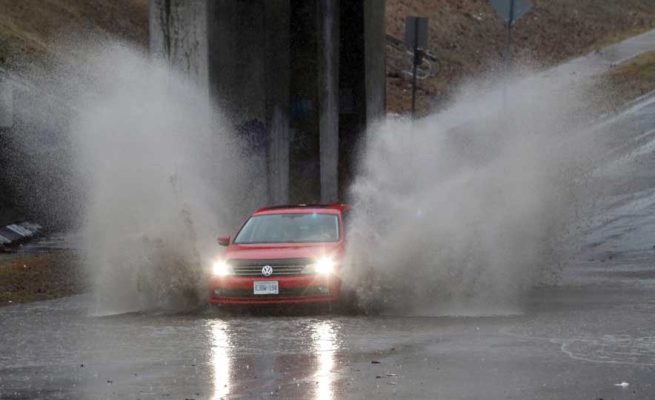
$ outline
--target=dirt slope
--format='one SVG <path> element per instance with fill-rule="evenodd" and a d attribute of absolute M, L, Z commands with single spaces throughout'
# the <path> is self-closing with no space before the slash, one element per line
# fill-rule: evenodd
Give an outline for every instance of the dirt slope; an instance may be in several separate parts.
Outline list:
<path fill-rule="evenodd" d="M 53 43 L 60 38 L 98 36 L 102 37 L 109 35 L 146 46 L 148 34 L 148 0 L 0 0 L 0 65 L 18 68 L 44 55 Z"/>
<path fill-rule="evenodd" d="M 499 67 L 505 43 L 505 31 L 502 23 L 486 0 L 387 0 L 387 34 L 400 40 L 404 35 L 404 19 L 408 14 L 430 17 L 430 49 L 439 61 L 440 71 L 437 75 L 421 81 L 419 105 L 423 111 L 446 99 L 459 81 Z M 19 68 L 40 59 L 57 39 L 72 36 L 107 35 L 116 36 L 143 46 L 147 46 L 148 28 L 148 0 L 0 0 L 0 66 Z M 601 46 L 655 27 L 655 0 L 534 0 L 535 8 L 516 25 L 514 55 L 518 60 L 539 66 L 548 65 L 579 55 Z M 410 58 L 402 47 L 387 45 L 387 102 L 389 111 L 406 112 L 410 104 L 409 77 L 401 71 L 409 67 Z"/>
<path fill-rule="evenodd" d="M 440 60 L 441 70 L 437 76 L 421 81 L 420 104 L 422 111 L 446 98 L 460 80 L 500 67 L 506 38 L 503 24 L 487 0 L 388 0 L 387 5 L 387 34 L 400 39 L 404 38 L 404 19 L 408 14 L 430 17 L 430 50 Z M 539 66 L 551 65 L 649 29 L 655 28 L 655 0 L 534 0 L 534 9 L 516 24 L 514 35 L 515 48 L 513 54 L 517 60 Z M 387 109 L 396 112 L 407 112 L 410 103 L 409 78 L 396 67 L 409 62 L 409 56 L 388 44 L 387 49 L 388 68 L 387 93 Z"/>

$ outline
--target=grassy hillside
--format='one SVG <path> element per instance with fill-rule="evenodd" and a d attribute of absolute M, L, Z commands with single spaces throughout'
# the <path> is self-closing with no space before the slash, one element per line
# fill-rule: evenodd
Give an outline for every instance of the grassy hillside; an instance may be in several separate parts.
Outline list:
<path fill-rule="evenodd" d="M 612 69 L 607 75 L 600 78 L 600 84 L 596 91 L 610 89 L 614 95 L 605 104 L 606 109 L 610 112 L 614 110 L 621 109 L 630 101 L 654 91 L 655 91 L 655 51 L 646 53 Z M 597 97 L 597 93 L 592 92 L 589 95 Z"/>
<path fill-rule="evenodd" d="M 113 36 L 145 46 L 147 42 L 148 32 L 148 0 L 0 0 L 0 65 L 17 68 L 40 59 L 47 54 L 52 44 L 63 38 L 98 37 Z"/>
<path fill-rule="evenodd" d="M 404 38 L 404 19 L 408 14 L 430 17 L 430 50 L 440 61 L 442 68 L 438 75 L 421 81 L 420 102 L 421 109 L 425 110 L 433 103 L 447 99 L 450 91 L 461 80 L 499 67 L 504 49 L 506 33 L 502 22 L 486 0 L 389 0 L 387 4 L 387 34 L 400 39 Z M 514 57 L 520 61 L 541 66 L 557 63 L 655 27 L 655 0 L 534 0 L 534 9 L 517 23 L 514 33 Z M 407 112 L 410 102 L 410 80 L 397 67 L 409 63 L 409 55 L 391 46 L 387 46 L 388 71 L 387 90 L 388 110 L 396 112 Z"/>
<path fill-rule="evenodd" d="M 419 105 L 423 111 L 447 98 L 459 81 L 499 67 L 506 39 L 504 27 L 487 0 L 387 0 L 387 33 L 390 38 L 402 39 L 404 35 L 404 19 L 408 14 L 430 17 L 430 49 L 441 67 L 438 75 L 420 81 Z M 0 65 L 17 69 L 43 59 L 53 43 L 62 38 L 100 36 L 115 36 L 142 46 L 147 46 L 148 28 L 148 0 L 0 0 Z M 515 58 L 538 66 L 549 65 L 587 52 L 607 44 L 655 27 L 655 0 L 534 0 L 535 8 L 519 22 L 515 29 Z M 387 50 L 387 102 L 389 111 L 407 112 L 410 102 L 410 79 L 403 71 L 409 66 L 410 58 L 402 47 L 388 45 Z"/>

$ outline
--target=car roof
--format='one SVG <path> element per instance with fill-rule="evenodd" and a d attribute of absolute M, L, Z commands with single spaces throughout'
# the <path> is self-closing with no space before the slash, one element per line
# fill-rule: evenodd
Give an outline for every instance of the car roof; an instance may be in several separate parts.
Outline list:
<path fill-rule="evenodd" d="M 348 205 L 341 203 L 333 203 L 331 204 L 304 204 L 282 205 L 261 208 L 255 211 L 252 215 L 264 214 L 287 213 L 314 213 L 312 212 L 337 213 L 342 212 L 350 208 Z"/>

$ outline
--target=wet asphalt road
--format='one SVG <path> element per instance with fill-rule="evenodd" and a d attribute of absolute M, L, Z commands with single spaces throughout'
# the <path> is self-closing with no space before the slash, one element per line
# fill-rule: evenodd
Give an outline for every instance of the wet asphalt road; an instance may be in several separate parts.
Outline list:
<path fill-rule="evenodd" d="M 29 304 L 0 307 L 0 399 L 209 399 L 234 398 L 327 399 L 356 398 L 487 399 L 655 399 L 655 217 L 655 189 L 645 189 L 630 193 L 620 192 L 607 200 L 611 204 L 589 228 L 587 249 L 577 253 L 563 272 L 558 287 L 535 289 L 522 303 L 522 311 L 516 315 L 476 317 L 346 316 L 323 315 L 226 317 L 209 308 L 183 314 L 130 314 L 102 317 L 93 315 L 92 300 L 86 295 Z"/>
<path fill-rule="evenodd" d="M 91 317 L 86 296 L 0 308 L 0 399 L 70 398 L 75 399 L 121 398 L 160 399 L 281 398 L 307 399 L 360 398 L 525 399 L 655 399 L 655 269 L 634 267 L 653 255 L 648 254 L 638 258 L 621 258 L 598 268 L 597 262 L 582 263 L 570 271 L 570 284 L 561 287 L 537 290 L 526 300 L 524 313 L 512 316 L 454 318 L 450 317 L 279 316 L 221 317 L 210 309 L 179 315 L 133 314 L 109 317 Z M 622 382 L 630 383 L 627 387 L 615 386 Z"/>

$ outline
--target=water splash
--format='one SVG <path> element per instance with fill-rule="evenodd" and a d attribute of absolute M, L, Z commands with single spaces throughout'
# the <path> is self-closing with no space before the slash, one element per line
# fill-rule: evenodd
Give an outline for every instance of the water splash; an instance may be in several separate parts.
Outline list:
<path fill-rule="evenodd" d="M 219 249 L 214 240 L 218 233 L 233 230 L 238 218 L 262 200 L 245 189 L 256 180 L 253 164 L 248 163 L 248 154 L 231 133 L 229 124 L 210 102 L 204 90 L 138 51 L 116 43 L 102 43 L 86 49 L 73 71 L 50 71 L 48 80 L 49 90 L 69 102 L 71 112 L 65 116 L 66 143 L 70 144 L 74 174 L 68 178 L 77 182 L 74 196 L 82 227 L 84 263 L 92 280 L 98 314 L 150 310 L 178 310 L 206 302 L 206 270 Z"/>
<path fill-rule="evenodd" d="M 465 87 L 450 107 L 420 120 L 388 119 L 369 131 L 361 158 L 357 177 L 351 191 L 351 201 L 354 206 L 348 255 L 351 268 L 347 277 L 354 282 L 363 306 L 394 312 L 436 315 L 449 314 L 468 315 L 516 313 L 520 311 L 522 296 L 558 264 L 559 250 L 580 200 L 579 187 L 597 150 L 593 141 L 583 140 L 577 135 L 589 120 L 591 107 L 582 84 L 567 75 L 552 76 L 534 75 L 509 82 L 494 79 Z"/>

